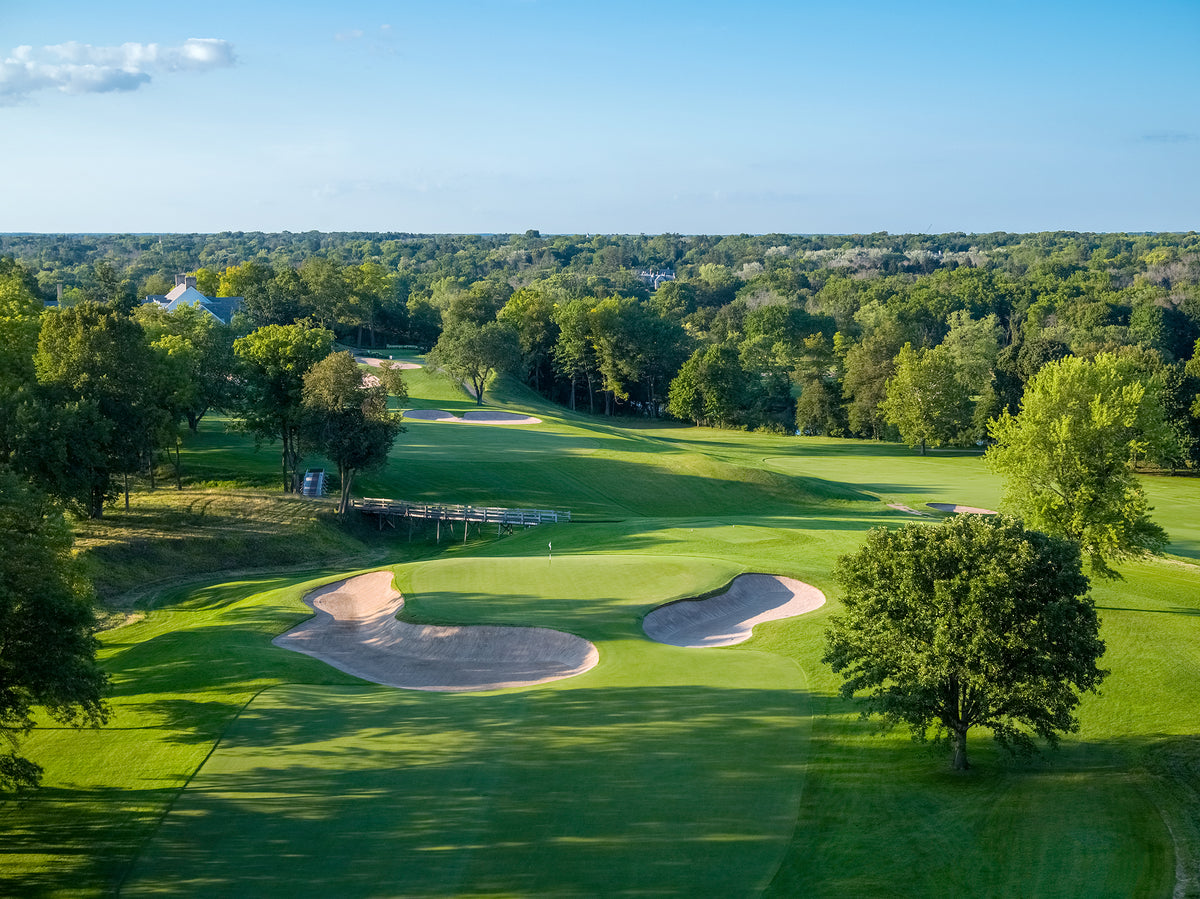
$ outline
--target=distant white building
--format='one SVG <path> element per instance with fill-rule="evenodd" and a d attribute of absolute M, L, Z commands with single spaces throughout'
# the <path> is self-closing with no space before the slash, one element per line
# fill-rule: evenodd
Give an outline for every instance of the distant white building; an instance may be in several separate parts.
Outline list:
<path fill-rule="evenodd" d="M 658 270 L 654 269 L 643 270 L 638 273 L 638 278 L 648 285 L 655 291 L 664 283 L 668 281 L 674 281 L 676 278 L 674 271 L 671 269 Z"/>
<path fill-rule="evenodd" d="M 156 303 L 167 312 L 171 312 L 183 305 L 197 306 L 207 312 L 223 324 L 229 325 L 234 313 L 239 310 L 243 302 L 243 297 L 208 297 L 196 288 L 196 280 L 195 276 L 176 275 L 176 286 L 167 295 L 153 295 L 146 297 L 144 303 Z"/>

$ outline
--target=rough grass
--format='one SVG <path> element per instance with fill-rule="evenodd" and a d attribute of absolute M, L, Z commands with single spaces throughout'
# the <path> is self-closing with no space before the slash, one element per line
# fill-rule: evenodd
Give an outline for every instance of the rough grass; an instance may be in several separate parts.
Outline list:
<path fill-rule="evenodd" d="M 315 564 L 336 558 L 349 564 L 372 553 L 360 528 L 347 528 L 337 521 L 330 504 L 263 490 L 190 486 L 180 492 L 172 488 L 133 494 L 129 512 L 122 507 L 108 510 L 102 520 L 77 522 L 77 550 L 105 605 L 129 608 L 150 592 L 170 583 L 212 572 Z"/>
<path fill-rule="evenodd" d="M 551 624 L 598 641 L 602 663 L 586 675 L 541 688 L 457 697 L 374 688 L 313 660 L 271 647 L 270 638 L 308 615 L 299 598 L 305 585 L 346 575 L 354 565 L 159 590 L 146 597 L 147 618 L 104 634 L 104 662 L 115 678 L 114 723 L 99 732 L 40 727 L 26 746 L 47 768 L 47 787 L 33 798 L 1 805 L 0 893 L 102 895 L 123 882 L 122 894 L 612 894 L 707 895 L 1154 896 L 1200 894 L 1200 746 L 1194 685 L 1200 681 L 1200 572 L 1181 561 L 1125 565 L 1126 581 L 1096 587 L 1111 674 L 1101 695 L 1084 699 L 1080 730 L 1057 751 L 1027 762 L 1005 758 L 980 731 L 969 736 L 974 771 L 952 775 L 945 757 L 914 745 L 902 731 L 880 736 L 836 695 L 837 680 L 821 662 L 823 626 L 839 606 L 828 572 L 871 526 L 914 521 L 884 503 L 960 502 L 994 508 L 1002 487 L 974 454 L 914 455 L 904 447 L 597 421 L 551 408 L 503 381 L 488 390 L 489 403 L 516 402 L 547 420 L 537 428 L 414 423 L 364 493 L 570 509 L 586 521 L 460 544 L 394 535 L 388 551 L 415 620 Z M 826 590 L 830 604 L 798 620 L 765 624 L 739 649 L 691 651 L 651 643 L 640 636 L 639 618 L 657 602 L 708 591 L 744 570 L 796 575 Z M 184 460 L 196 477 L 218 478 L 226 456 L 242 481 L 270 483 L 275 459 L 208 422 Z M 1162 478 L 1148 488 L 1178 557 L 1196 557 L 1190 481 Z M 410 372 L 414 409 L 448 403 L 448 382 Z"/>

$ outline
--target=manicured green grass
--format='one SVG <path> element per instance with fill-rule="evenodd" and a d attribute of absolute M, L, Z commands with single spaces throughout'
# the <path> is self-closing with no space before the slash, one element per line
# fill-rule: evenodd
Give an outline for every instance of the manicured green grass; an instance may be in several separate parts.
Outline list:
<path fill-rule="evenodd" d="M 432 541 L 396 532 L 389 559 L 414 621 L 547 625 L 595 640 L 602 662 L 586 675 L 537 688 L 472 695 L 424 694 L 376 687 L 270 644 L 271 638 L 307 616 L 299 598 L 306 585 L 348 574 L 328 568 L 150 594 L 145 619 L 103 634 L 105 664 L 115 677 L 114 722 L 101 731 L 40 728 L 25 746 L 47 769 L 47 787 L 32 799 L 0 806 L 0 893 L 103 895 L 122 882 L 122 894 L 489 895 L 652 893 L 662 895 L 1164 896 L 1200 866 L 1200 704 L 1200 571 L 1182 562 L 1158 561 L 1125 566 L 1126 581 L 1096 586 L 1111 677 L 1081 708 L 1081 732 L 1031 762 L 1006 758 L 981 731 L 970 735 L 971 773 L 952 775 L 945 757 L 915 745 L 900 731 L 880 736 L 836 695 L 838 680 L 821 662 L 824 625 L 839 605 L 829 571 L 871 526 L 915 521 L 884 503 L 958 502 L 995 509 L 1002 487 L 974 453 L 920 456 L 895 445 L 741 434 L 634 422 L 596 421 L 552 407 L 503 381 L 488 390 L 488 402 L 532 411 L 546 422 L 535 427 L 410 423 L 386 469 L 363 480 L 364 494 L 570 509 L 576 521 L 502 538 Z M 686 650 L 652 644 L 640 634 L 640 617 L 659 602 L 712 590 L 743 570 L 800 576 L 830 594 L 828 606 L 798 619 L 761 625 L 750 643 L 724 650 Z M 241 479 L 270 481 L 276 461 L 208 421 L 184 462 L 214 480 L 227 456 Z M 1154 478 L 1147 488 L 1179 556 L 1196 556 L 1195 480 Z M 453 386 L 427 373 L 409 373 L 413 408 L 447 408 Z M 1200 891 L 1193 875 L 1182 892 Z"/>
<path fill-rule="evenodd" d="M 662 598 L 696 592 L 738 570 L 716 561 L 612 555 L 583 555 L 558 558 L 460 559 L 417 564 L 400 570 L 417 616 L 442 620 L 538 623 L 580 633 L 598 643 L 602 661 L 591 673 L 542 688 L 485 695 L 446 696 L 369 688 L 297 686 L 266 690 L 237 720 L 144 851 L 122 893 L 245 890 L 267 894 L 368 895 L 390 882 L 407 894 L 604 894 L 615 885 L 630 892 L 753 894 L 765 888 L 786 849 L 803 782 L 803 760 L 810 726 L 802 672 L 784 657 L 734 651 L 699 654 L 651 643 L 640 636 L 639 615 Z M 275 846 L 321 846 L 321 853 L 303 853 L 282 883 Z"/>

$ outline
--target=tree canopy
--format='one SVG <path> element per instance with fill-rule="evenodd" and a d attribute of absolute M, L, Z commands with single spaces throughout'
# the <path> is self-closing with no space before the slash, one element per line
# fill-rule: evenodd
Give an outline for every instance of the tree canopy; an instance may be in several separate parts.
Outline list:
<path fill-rule="evenodd" d="M 399 413 L 388 412 L 388 394 L 403 400 L 408 395 L 399 371 L 384 363 L 373 382 L 364 379 L 363 373 L 349 351 L 329 355 L 312 366 L 304 375 L 303 404 L 305 415 L 301 435 L 304 445 L 324 455 L 337 465 L 340 485 L 339 514 L 348 512 L 353 478 L 360 471 L 380 466 L 385 462 L 397 435 L 403 431 Z"/>
<path fill-rule="evenodd" d="M 41 705 L 54 720 L 71 725 L 99 725 L 108 718 L 103 698 L 108 680 L 94 660 L 98 642 L 93 636 L 92 591 L 71 553 L 72 535 L 62 516 L 45 495 L 27 486 L 10 470 L 0 466 L 0 580 L 0 736 L 7 745 L 7 751 L 0 750 L 0 788 L 34 786 L 40 778 L 41 767 L 19 755 L 19 741 L 33 727 L 32 708 Z"/>
<path fill-rule="evenodd" d="M 53 441 L 42 442 L 41 434 L 26 430 L 23 437 L 24 449 L 17 460 L 25 471 L 47 471 L 46 487 L 65 500 L 78 504 L 92 519 L 101 517 L 105 501 L 114 493 L 114 476 L 134 474 L 145 464 L 154 447 L 161 403 L 153 384 L 153 358 L 141 327 L 121 311 L 89 301 L 45 315 L 34 361 L 38 379 L 44 388 L 36 400 L 44 407 L 35 418 L 55 417 L 60 410 L 71 408 L 80 410 L 70 427 L 77 438 L 89 443 L 93 476 L 85 482 L 76 476 L 69 460 L 48 454 Z M 81 422 L 94 420 L 104 423 L 97 427 L 78 427 Z"/>
<path fill-rule="evenodd" d="M 921 454 L 925 456 L 927 444 L 937 447 L 960 441 L 970 424 L 970 397 L 947 348 L 943 345 L 927 350 L 915 350 L 907 343 L 895 360 L 895 373 L 886 383 L 886 397 L 880 407 L 886 420 L 898 429 L 902 438 L 911 446 L 920 448 Z"/>
<path fill-rule="evenodd" d="M 1164 547 L 1166 533 L 1149 518 L 1149 505 L 1131 467 L 1135 457 L 1169 455 L 1177 436 L 1166 422 L 1158 391 L 1147 381 L 1134 360 L 1103 353 L 1092 360 L 1068 357 L 1045 364 L 1029 382 L 1017 416 L 1004 411 L 989 429 L 996 443 L 984 457 L 1005 479 L 1004 508 L 1022 516 L 1030 526 L 1077 542 L 1097 576 L 1117 577 L 1109 562 Z"/>
<path fill-rule="evenodd" d="M 468 382 L 478 405 L 482 405 L 484 387 L 494 372 L 507 370 L 518 364 L 520 357 L 520 345 L 516 329 L 508 323 L 494 320 L 481 325 L 467 318 L 449 322 L 429 356 L 430 363 L 445 370 L 451 377 Z"/>
<path fill-rule="evenodd" d="M 298 490 L 298 469 L 301 457 L 299 439 L 303 418 L 303 399 L 304 377 L 310 368 L 329 354 L 332 348 L 333 334 L 325 329 L 293 324 L 265 326 L 234 342 L 234 352 L 239 362 L 240 393 L 238 409 L 243 427 L 260 442 L 264 440 L 281 442 L 281 466 L 284 491 L 291 492 Z"/>
<path fill-rule="evenodd" d="M 862 693 L 863 715 L 881 715 L 886 728 L 904 722 L 918 740 L 934 739 L 951 745 L 955 770 L 967 769 L 966 735 L 972 726 L 987 726 L 1001 745 L 1018 753 L 1033 750 L 1035 735 L 1055 746 L 1060 735 L 1078 730 L 1074 714 L 1081 692 L 1095 691 L 1105 674 L 1096 664 L 1105 649 L 1076 544 L 1026 529 L 1014 518 L 962 514 L 935 526 L 912 524 L 896 530 L 874 528 L 859 551 L 840 558 L 834 574 L 843 591 L 844 613 L 831 619 L 824 660 L 845 679 L 839 691 L 848 699 Z"/>

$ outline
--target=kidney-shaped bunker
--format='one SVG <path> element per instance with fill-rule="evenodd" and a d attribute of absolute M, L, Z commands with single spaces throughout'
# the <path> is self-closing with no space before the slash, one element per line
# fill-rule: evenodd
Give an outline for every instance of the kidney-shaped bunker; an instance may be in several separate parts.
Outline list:
<path fill-rule="evenodd" d="M 317 615 L 272 641 L 278 646 L 313 656 L 349 674 L 381 684 L 408 689 L 451 692 L 489 690 L 537 684 L 580 674 L 595 666 L 600 658 L 596 647 L 585 639 L 552 629 L 536 627 L 415 625 L 395 619 L 405 600 L 392 586 L 391 571 L 379 571 L 340 581 L 312 591 L 303 598 Z"/>
<path fill-rule="evenodd" d="M 643 630 L 652 640 L 672 645 L 692 648 L 727 646 L 749 640 L 755 625 L 761 622 L 797 616 L 820 607 L 825 601 L 825 596 L 819 589 L 794 579 L 761 574 L 748 574 L 737 577 L 723 593 L 702 599 L 676 601 L 652 610 L 643 620 Z"/>

